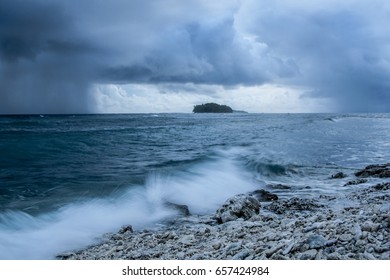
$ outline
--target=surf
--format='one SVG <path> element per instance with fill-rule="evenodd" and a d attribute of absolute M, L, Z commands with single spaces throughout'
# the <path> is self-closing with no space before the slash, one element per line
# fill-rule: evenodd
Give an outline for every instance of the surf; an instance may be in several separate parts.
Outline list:
<path fill-rule="evenodd" d="M 151 172 L 144 185 L 131 186 L 121 193 L 106 198 L 86 200 L 82 202 L 69 204 L 55 211 L 37 216 L 33 216 L 20 211 L 8 211 L 0 214 L 0 259 L 53 259 L 55 255 L 65 251 L 78 249 L 99 242 L 105 233 L 118 231 L 123 225 L 130 225 L 137 230 L 148 228 L 152 229 L 164 226 L 164 222 L 174 219 L 180 214 L 174 209 L 168 206 L 166 202 L 188 206 L 190 214 L 207 214 L 211 213 L 228 198 L 236 194 L 253 190 L 257 187 L 250 179 L 250 175 L 228 158 L 219 158 L 194 165 L 188 169 L 168 173 L 164 172 Z"/>

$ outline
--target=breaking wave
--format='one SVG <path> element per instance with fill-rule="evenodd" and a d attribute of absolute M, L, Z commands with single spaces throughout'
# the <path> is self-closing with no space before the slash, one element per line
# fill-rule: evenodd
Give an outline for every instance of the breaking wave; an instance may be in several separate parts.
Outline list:
<path fill-rule="evenodd" d="M 123 193 L 104 199 L 96 199 L 68 205 L 54 212 L 35 216 L 19 211 L 8 211 L 0 214 L 0 259 L 52 259 L 57 254 L 67 250 L 81 248 L 99 240 L 104 233 L 117 231 L 121 226 L 129 224 L 137 229 L 158 227 L 162 223 L 179 215 L 172 208 L 166 207 L 164 203 L 168 202 L 187 205 L 192 214 L 202 214 L 211 213 L 229 197 L 238 193 L 246 192 L 255 189 L 255 184 L 250 181 L 250 175 L 240 168 L 236 166 L 232 160 L 222 158 L 193 166 L 187 170 L 171 173 L 154 173 L 150 175 L 144 185 L 130 187 Z"/>

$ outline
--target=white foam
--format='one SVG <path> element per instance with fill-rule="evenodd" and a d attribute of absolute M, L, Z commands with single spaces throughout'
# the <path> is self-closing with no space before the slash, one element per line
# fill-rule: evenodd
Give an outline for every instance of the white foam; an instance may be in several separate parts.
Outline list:
<path fill-rule="evenodd" d="M 238 193 L 244 193 L 254 189 L 250 176 L 241 169 L 234 165 L 233 162 L 227 159 L 222 159 L 214 162 L 210 162 L 197 166 L 189 171 L 176 174 L 174 177 L 157 175 L 151 177 L 147 184 L 148 188 L 155 191 L 158 190 L 164 199 L 175 203 L 187 205 L 192 213 L 199 214 L 209 213 L 214 210 L 230 197 Z"/>
<path fill-rule="evenodd" d="M 141 195 L 137 198 L 136 193 L 134 197 L 128 200 L 124 197 L 113 200 L 98 200 L 88 201 L 82 204 L 70 205 L 54 213 L 43 215 L 39 217 L 33 217 L 15 212 L 7 214 L 9 222 L 6 224 L 14 226 L 0 231 L 0 259 L 48 259 L 53 258 L 55 254 L 66 250 L 85 246 L 93 241 L 97 237 L 107 232 L 116 231 L 122 225 L 131 223 L 138 227 L 147 225 L 175 214 L 171 211 L 164 208 L 160 205 L 150 205 L 146 197 Z"/>
<path fill-rule="evenodd" d="M 69 205 L 55 212 L 35 217 L 19 212 L 8 212 L 0 216 L 0 259 L 51 259 L 61 252 L 86 246 L 91 243 L 104 233 L 116 231 L 123 225 L 129 224 L 138 229 L 152 227 L 164 219 L 171 218 L 178 213 L 163 206 L 165 201 L 187 205 L 192 213 L 197 214 L 211 213 L 228 198 L 234 194 L 246 192 L 254 188 L 248 175 L 237 167 L 229 159 L 220 159 L 215 161 L 201 164 L 187 170 L 171 174 L 152 174 L 147 181 L 145 186 L 132 187 L 125 193 L 118 196 L 105 199 L 97 199 Z"/>

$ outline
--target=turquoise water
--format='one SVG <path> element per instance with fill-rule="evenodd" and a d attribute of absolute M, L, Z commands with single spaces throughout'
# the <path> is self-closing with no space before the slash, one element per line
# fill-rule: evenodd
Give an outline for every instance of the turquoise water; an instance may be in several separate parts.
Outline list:
<path fill-rule="evenodd" d="M 124 224 L 131 224 L 138 229 L 154 227 L 178 214 L 163 206 L 165 201 L 188 205 L 191 212 L 195 214 L 211 213 L 231 195 L 265 187 L 270 183 L 283 183 L 293 187 L 288 190 L 272 190 L 282 196 L 317 196 L 321 193 L 338 192 L 329 176 L 339 171 L 350 173 L 371 163 L 384 163 L 390 161 L 390 114 L 355 114 L 349 115 L 307 114 L 130 114 L 120 115 L 0 116 L 0 259 L 49 259 L 59 252 L 84 246 L 92 242 L 103 233 L 116 230 Z"/>

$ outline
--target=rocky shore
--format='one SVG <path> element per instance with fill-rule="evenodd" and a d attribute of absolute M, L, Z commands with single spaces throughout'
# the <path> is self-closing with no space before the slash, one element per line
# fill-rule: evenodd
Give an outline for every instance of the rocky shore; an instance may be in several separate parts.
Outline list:
<path fill-rule="evenodd" d="M 328 180 L 341 180 L 345 178 L 352 178 L 346 183 L 340 183 L 340 188 L 350 188 L 350 191 L 334 195 L 320 195 L 316 198 L 306 198 L 294 197 L 287 199 L 279 199 L 277 195 L 261 190 L 235 196 L 227 200 L 212 216 L 200 216 L 190 215 L 182 204 L 177 206 L 181 216 L 161 229 L 153 230 L 134 231 L 130 225 L 123 227 L 119 232 L 105 235 L 100 244 L 91 246 L 83 250 L 59 254 L 56 259 L 136 259 L 140 260 L 155 259 L 238 259 L 242 260 L 263 259 L 299 260 L 320 259 L 369 259 L 376 260 L 381 259 L 390 260 L 390 164 L 370 165 L 362 170 L 350 175 L 339 172 L 331 176 Z"/>

